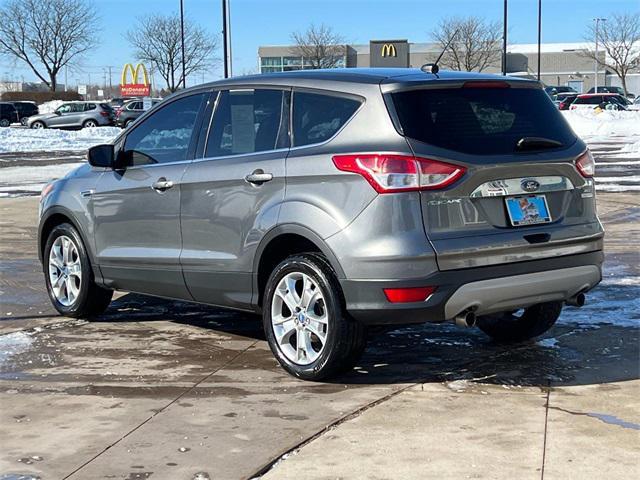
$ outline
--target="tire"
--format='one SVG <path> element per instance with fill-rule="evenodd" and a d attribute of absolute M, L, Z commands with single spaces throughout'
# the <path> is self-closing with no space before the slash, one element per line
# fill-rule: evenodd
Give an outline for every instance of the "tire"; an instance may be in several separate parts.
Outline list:
<path fill-rule="evenodd" d="M 125 121 L 124 126 L 125 129 L 129 127 L 133 122 L 133 120 L 129 120 L 131 119 Z"/>
<path fill-rule="evenodd" d="M 5 128 L 10 126 L 11 122 L 7 119 L 6 118 L 2 118 L 1 120 L 0 118 L 0 127 L 1 127 Z"/>
<path fill-rule="evenodd" d="M 263 324 L 267 340 L 274 355 L 284 369 L 294 376 L 306 380 L 319 381 L 351 369 L 360 358 L 366 346 L 366 337 L 364 327 L 347 314 L 343 294 L 335 274 L 327 260 L 321 254 L 309 253 L 289 256 L 272 271 L 266 286 L 263 306 Z M 301 295 L 301 287 L 305 284 L 316 288 L 308 290 L 308 296 Z M 307 339 L 306 348 L 298 349 L 298 339 Z M 289 303 L 301 309 L 298 315 L 287 315 L 297 313 L 288 308 Z M 294 291 L 290 298 L 286 285 L 293 287 Z M 324 341 L 313 332 L 317 331 L 324 335 Z M 322 322 L 314 319 L 325 318 Z"/>
<path fill-rule="evenodd" d="M 64 223 L 55 227 L 50 233 L 44 248 L 43 261 L 43 268 L 47 290 L 50 299 L 55 309 L 62 315 L 77 318 L 88 318 L 104 312 L 110 303 L 113 294 L 112 290 L 103 288 L 95 284 L 89 259 L 84 245 L 76 229 L 70 224 Z M 67 256 L 62 252 L 67 244 Z M 56 279 L 61 278 L 59 285 Z M 52 285 L 56 285 L 57 292 Z"/>
<path fill-rule="evenodd" d="M 525 309 L 522 314 L 518 316 L 512 312 L 505 312 L 492 315 L 478 317 L 477 322 L 478 327 L 495 341 L 503 343 L 513 343 L 526 341 L 541 335 L 549 330 L 555 323 L 559 317 L 562 309 L 562 302 L 548 302 L 534 305 Z"/>
<path fill-rule="evenodd" d="M 85 120 L 82 124 L 82 128 L 91 128 L 98 127 L 98 123 L 94 120 L 90 119 L 89 120 Z"/>
<path fill-rule="evenodd" d="M 42 129 L 46 128 L 46 124 L 44 122 L 40 121 L 36 121 L 32 123 L 30 128 L 33 129 Z"/>
<path fill-rule="evenodd" d="M 20 119 L 20 122 L 22 126 L 27 126 L 28 124 L 28 117 L 24 117 Z"/>

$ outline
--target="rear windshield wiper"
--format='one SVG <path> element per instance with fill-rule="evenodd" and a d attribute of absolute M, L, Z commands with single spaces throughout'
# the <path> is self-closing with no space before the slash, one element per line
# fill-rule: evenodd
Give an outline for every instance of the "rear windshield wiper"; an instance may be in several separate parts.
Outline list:
<path fill-rule="evenodd" d="M 542 137 L 522 137 L 516 144 L 516 150 L 520 151 L 533 150 L 537 150 L 551 148 L 556 148 L 564 146 L 561 142 L 555 140 Z"/>

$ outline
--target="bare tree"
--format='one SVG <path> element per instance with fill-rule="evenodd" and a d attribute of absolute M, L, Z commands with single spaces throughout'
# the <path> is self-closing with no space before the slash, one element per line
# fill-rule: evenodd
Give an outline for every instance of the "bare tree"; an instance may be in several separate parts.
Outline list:
<path fill-rule="evenodd" d="M 175 92 L 183 81 L 182 68 L 182 58 L 180 28 L 180 15 L 161 15 L 157 14 L 138 19 L 137 25 L 131 30 L 127 32 L 126 37 L 131 45 L 135 48 L 135 54 L 138 60 L 150 62 L 166 82 L 167 87 L 171 92 Z M 187 77 L 192 74 L 203 71 L 214 64 L 213 54 L 217 46 L 217 39 L 209 34 L 202 28 L 185 18 L 184 30 L 185 34 L 185 72 Z"/>
<path fill-rule="evenodd" d="M 314 69 L 329 68 L 334 68 L 340 65 L 344 58 L 346 52 L 345 39 L 340 35 L 333 32 L 332 28 L 324 25 L 316 26 L 312 24 L 303 32 L 295 32 L 290 35 L 295 46 L 291 53 L 297 56 L 301 54 L 306 63 Z"/>
<path fill-rule="evenodd" d="M 95 44 L 97 29 L 97 16 L 93 6 L 84 0 L 8 0 L 0 9 L 0 54 L 11 57 L 27 64 L 37 77 L 49 87 L 51 91 L 55 91 L 59 72 L 63 67 L 70 65 Z"/>
<path fill-rule="evenodd" d="M 436 40 L 442 50 L 446 49 L 441 61 L 442 65 L 448 68 L 461 71 L 482 71 L 489 67 L 497 64 L 501 58 L 500 41 L 502 37 L 502 25 L 498 22 L 488 22 L 481 18 L 472 16 L 463 18 L 459 17 L 443 19 L 431 34 L 432 38 Z"/>
<path fill-rule="evenodd" d="M 599 53 L 597 57 L 595 49 L 589 48 L 584 51 L 583 55 L 595 61 L 601 66 L 612 70 L 620 78 L 625 95 L 628 94 L 626 78 L 630 70 L 640 67 L 640 13 L 623 13 L 621 14 L 614 14 L 604 22 L 600 22 L 597 33 L 594 25 L 589 25 L 585 38 L 588 42 L 598 42 L 599 48 Z"/>

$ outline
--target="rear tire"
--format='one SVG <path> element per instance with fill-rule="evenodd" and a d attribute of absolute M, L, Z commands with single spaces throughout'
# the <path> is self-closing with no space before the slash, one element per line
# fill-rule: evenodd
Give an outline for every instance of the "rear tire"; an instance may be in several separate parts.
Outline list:
<path fill-rule="evenodd" d="M 0 119 L 0 127 L 4 128 L 9 127 L 11 123 L 8 119 L 4 118 Z"/>
<path fill-rule="evenodd" d="M 99 286 L 94 282 L 93 273 L 85 247 L 77 231 L 73 225 L 64 223 L 55 227 L 50 233 L 44 248 L 43 259 L 43 267 L 48 294 L 54 307 L 61 315 L 77 318 L 85 318 L 94 316 L 104 312 L 111 302 L 113 291 Z"/>
<path fill-rule="evenodd" d="M 82 125 L 82 128 L 93 128 L 98 126 L 98 123 L 94 120 L 85 120 Z"/>
<path fill-rule="evenodd" d="M 562 302 L 546 302 L 548 303 L 537 304 L 525 309 L 522 315 L 518 316 L 511 312 L 506 312 L 490 315 L 478 317 L 477 322 L 478 327 L 495 341 L 503 343 L 512 343 L 525 341 L 541 335 L 549 330 L 555 323 L 559 317 L 562 309 Z"/>
<path fill-rule="evenodd" d="M 335 273 L 324 256 L 314 253 L 292 255 L 276 266 L 266 285 L 263 307 L 263 324 L 267 340 L 274 355 L 284 369 L 294 376 L 306 380 L 319 381 L 351 369 L 360 358 L 366 346 L 365 328 L 347 314 L 343 294 Z M 300 338 L 301 346 L 297 345 Z"/>

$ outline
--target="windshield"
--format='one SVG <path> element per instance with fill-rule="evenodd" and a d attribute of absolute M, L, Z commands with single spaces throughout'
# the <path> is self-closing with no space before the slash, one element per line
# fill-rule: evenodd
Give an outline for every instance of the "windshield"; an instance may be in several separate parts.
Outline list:
<path fill-rule="evenodd" d="M 393 101 L 403 133 L 409 137 L 435 146 L 465 153 L 485 155 L 515 153 L 519 140 L 529 137 L 543 138 L 558 143 L 563 147 L 573 144 L 577 138 L 542 88 L 456 88 L 411 90 L 392 94 Z"/>

